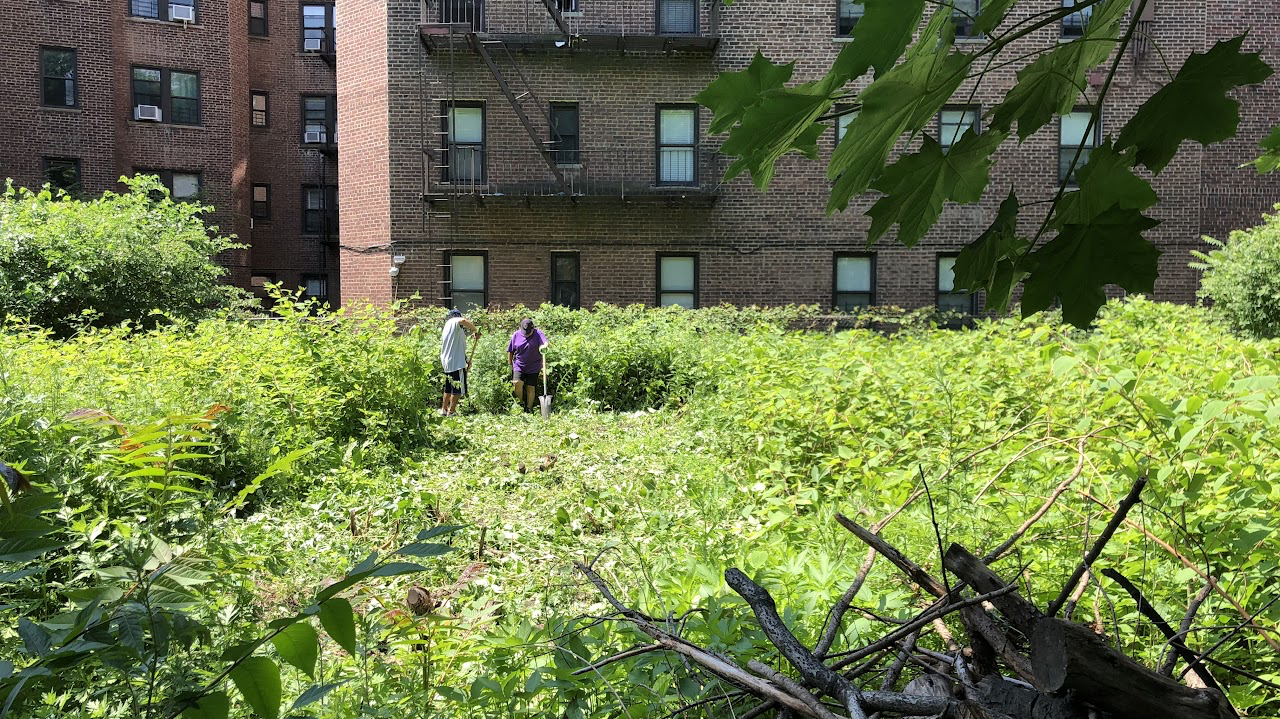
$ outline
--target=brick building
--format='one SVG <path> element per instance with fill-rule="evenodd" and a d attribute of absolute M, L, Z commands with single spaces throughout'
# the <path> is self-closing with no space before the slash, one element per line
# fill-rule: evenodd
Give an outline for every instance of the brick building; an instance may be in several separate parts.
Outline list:
<path fill-rule="evenodd" d="M 36 187 L 47 181 L 91 196 L 117 187 L 118 177 L 143 172 L 158 174 L 177 198 L 196 197 L 217 208 L 210 222 L 252 247 L 223 258 L 236 285 L 259 288 L 268 280 L 306 288 L 311 295 L 338 298 L 335 22 L 333 1 L 303 0 L 20 0 L 0 6 L 0 56 L 8 70 L 0 79 L 0 174 L 21 186 Z"/>
<path fill-rule="evenodd" d="M 1002 193 L 1014 185 L 1023 201 L 1052 198 L 1059 186 L 1061 160 L 1115 132 L 1186 54 L 1253 27 L 1247 46 L 1280 68 L 1279 5 L 1241 0 L 1160 0 L 1149 4 L 1139 48 L 1123 65 L 1103 112 L 1102 130 L 1085 138 L 1083 114 L 1057 120 L 1020 145 L 1011 140 L 1000 149 L 991 175 L 992 201 L 948 208 L 924 242 L 910 250 L 888 240 L 866 247 L 868 197 L 856 200 L 847 212 L 827 217 L 825 164 L 786 157 L 768 194 L 759 194 L 746 178 L 720 183 L 726 161 L 715 153 L 722 138 L 706 135 L 709 113 L 690 99 L 723 71 L 745 68 L 757 50 L 776 60 L 798 59 L 795 80 L 816 78 L 828 68 L 861 8 L 848 0 L 739 0 L 727 7 L 718 0 L 342 0 L 344 53 L 338 65 L 339 105 L 344 131 L 341 177 L 344 298 L 384 301 L 419 296 L 423 303 L 467 305 L 632 303 L 696 305 L 810 303 L 828 308 L 864 305 L 975 307 L 978 299 L 950 291 L 950 258 L 992 222 Z M 1280 112 L 1280 80 L 1242 91 L 1245 115 L 1238 139 L 1207 151 L 1191 144 L 1156 181 L 1163 202 L 1151 212 L 1164 223 L 1150 235 L 1162 251 L 1159 298 L 1192 301 L 1198 278 L 1186 265 L 1201 236 L 1253 225 L 1280 197 L 1280 181 L 1241 168 Z M 1015 83 L 1016 65 L 997 69 L 976 92 L 966 84 L 936 121 L 935 136 L 945 142 L 976 121 Z M 1082 18 L 1075 16 L 1023 39 L 1009 54 L 1016 57 L 1079 33 Z M 1061 0 L 1023 0 L 1006 23 L 1061 6 Z M 828 158 L 841 129 L 834 126 L 821 143 Z"/>

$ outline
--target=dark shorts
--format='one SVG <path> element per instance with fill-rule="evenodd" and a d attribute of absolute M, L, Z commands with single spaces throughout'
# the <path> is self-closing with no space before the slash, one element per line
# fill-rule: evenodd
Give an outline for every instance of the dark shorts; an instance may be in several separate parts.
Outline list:
<path fill-rule="evenodd" d="M 460 369 L 453 372 L 446 373 L 446 378 L 444 382 L 443 391 L 445 395 L 465 395 L 467 388 L 466 369 Z"/>
<path fill-rule="evenodd" d="M 512 382 L 522 382 L 528 385 L 539 386 L 541 374 L 537 372 L 522 372 L 513 370 Z"/>

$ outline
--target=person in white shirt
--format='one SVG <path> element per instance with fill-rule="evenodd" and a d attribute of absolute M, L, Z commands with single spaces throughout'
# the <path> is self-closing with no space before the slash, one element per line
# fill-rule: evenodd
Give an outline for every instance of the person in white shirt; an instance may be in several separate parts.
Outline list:
<path fill-rule="evenodd" d="M 463 316 L 462 312 L 453 308 L 448 314 L 442 331 L 440 359 L 446 377 L 444 382 L 441 415 L 448 416 L 455 414 L 460 399 L 467 391 L 467 374 L 470 369 L 467 353 L 467 332 L 471 333 L 473 339 L 478 341 L 481 334 L 474 324 Z"/>

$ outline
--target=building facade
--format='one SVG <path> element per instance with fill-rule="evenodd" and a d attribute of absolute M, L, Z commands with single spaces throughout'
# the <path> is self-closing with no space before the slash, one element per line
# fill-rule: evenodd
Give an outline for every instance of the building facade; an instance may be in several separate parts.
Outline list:
<path fill-rule="evenodd" d="M 827 70 L 858 17 L 860 6 L 847 0 L 786 3 L 764 0 L 554 0 L 342 0 L 344 53 L 338 65 L 339 113 L 343 118 L 341 261 L 346 299 L 384 301 L 403 299 L 452 306 L 606 302 L 686 305 L 803 303 L 844 310 L 870 304 L 980 309 L 980 299 L 956 292 L 950 282 L 954 255 L 993 221 L 1000 198 L 1013 186 L 1023 201 L 1052 199 L 1061 184 L 1063 160 L 1113 134 L 1188 54 L 1254 27 L 1246 45 L 1280 68 L 1279 5 L 1241 0 L 1160 0 L 1148 3 L 1140 46 L 1124 64 L 1103 110 L 1100 130 L 1085 136 L 1088 103 L 1020 143 L 1009 141 L 998 151 L 991 175 L 991 198 L 975 205 L 949 206 L 923 243 L 908 250 L 887 239 L 868 248 L 866 210 L 875 198 L 858 198 L 846 212 L 827 216 L 825 166 L 843 128 L 837 121 L 822 142 L 823 163 L 784 157 L 770 191 L 762 195 L 744 178 L 721 182 L 726 160 L 716 153 L 723 138 L 707 135 L 710 114 L 691 100 L 721 72 L 745 68 L 758 50 L 775 61 L 797 60 L 795 80 L 815 79 Z M 1158 298 L 1192 302 L 1199 279 L 1187 266 L 1202 237 L 1253 225 L 1280 197 L 1280 182 L 1241 168 L 1280 113 L 1280 81 L 1241 91 L 1244 116 L 1237 139 L 1207 151 L 1192 143 L 1155 182 L 1162 201 L 1151 213 L 1163 223 L 1149 235 L 1162 251 Z M 967 83 L 935 121 L 934 136 L 944 143 L 975 124 L 1016 83 L 1017 64 L 995 70 L 977 89 Z M 1084 17 L 1074 16 L 1025 38 L 1008 52 L 1016 58 L 1079 34 Z M 1007 23 L 1059 6 L 1062 0 L 1023 0 Z M 983 43 L 959 20 L 959 43 Z"/>
<path fill-rule="evenodd" d="M 0 56 L 9 70 L 0 78 L 0 132 L 8 140 L 0 145 L 0 175 L 32 189 L 46 183 L 88 196 L 119 189 L 118 178 L 138 173 L 158 174 L 177 199 L 198 199 L 217 208 L 209 222 L 251 247 L 219 259 L 229 267 L 232 282 L 260 293 L 265 282 L 277 282 L 335 301 L 339 291 L 337 191 L 336 56 L 334 3 L 305 0 L 124 0 L 17 0 L 0 6 Z"/>

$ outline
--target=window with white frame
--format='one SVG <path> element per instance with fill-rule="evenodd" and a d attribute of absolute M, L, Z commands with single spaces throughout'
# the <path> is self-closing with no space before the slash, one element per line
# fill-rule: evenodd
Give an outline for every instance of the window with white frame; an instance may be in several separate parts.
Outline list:
<path fill-rule="evenodd" d="M 658 22 L 658 34 L 696 34 L 698 30 L 698 8 L 699 4 L 697 0 L 657 0 Z"/>
<path fill-rule="evenodd" d="M 955 266 L 957 255 L 939 255 L 937 259 L 937 305 L 941 310 L 960 312 L 970 314 L 976 311 L 976 295 L 957 288 L 955 284 Z"/>
<path fill-rule="evenodd" d="M 835 256 L 834 275 L 834 287 L 833 306 L 835 310 L 848 312 L 867 307 L 874 303 L 874 256 L 865 254 L 839 254 Z"/>
<path fill-rule="evenodd" d="M 698 282 L 698 259 L 696 255 L 658 255 L 658 291 L 657 304 L 662 307 L 671 306 L 678 306 L 693 310 L 699 306 L 697 280 Z"/>
<path fill-rule="evenodd" d="M 449 272 L 448 281 L 448 305 L 465 312 L 477 309 L 484 309 L 487 305 L 487 255 L 482 253 L 450 253 L 447 268 Z"/>
<path fill-rule="evenodd" d="M 1058 177 L 1059 183 L 1068 187 L 1076 187 L 1075 172 L 1088 161 L 1091 151 L 1100 144 L 1101 132 L 1101 122 L 1092 123 L 1093 109 L 1081 108 L 1060 117 L 1059 168 Z M 1079 157 L 1073 169 L 1072 164 L 1078 153 Z"/>
<path fill-rule="evenodd" d="M 657 135 L 658 173 L 657 181 L 659 185 L 696 185 L 697 110 L 692 106 L 681 105 L 679 106 L 660 106 L 658 112 L 658 131 Z"/>
<path fill-rule="evenodd" d="M 951 146 L 958 142 L 968 130 L 972 129 L 975 133 L 980 132 L 980 107 L 949 107 L 943 109 L 938 116 L 939 133 L 938 138 L 943 150 L 949 150 Z"/>
<path fill-rule="evenodd" d="M 836 119 L 836 134 L 837 144 L 842 141 L 849 127 L 859 115 L 859 111 L 855 110 L 839 115 Z"/>
<path fill-rule="evenodd" d="M 981 0 L 951 0 L 953 4 L 952 17 L 956 30 L 956 38 L 964 38 L 979 37 L 982 35 L 975 32 L 974 25 L 982 9 Z"/>
<path fill-rule="evenodd" d="M 854 28 L 864 13 L 864 3 L 848 0 L 837 0 L 837 35 L 842 37 L 851 35 Z"/>
<path fill-rule="evenodd" d="M 447 145 L 443 158 L 442 181 L 455 183 L 483 183 L 485 176 L 485 109 L 483 104 L 478 102 L 445 103 L 445 126 Z"/>

